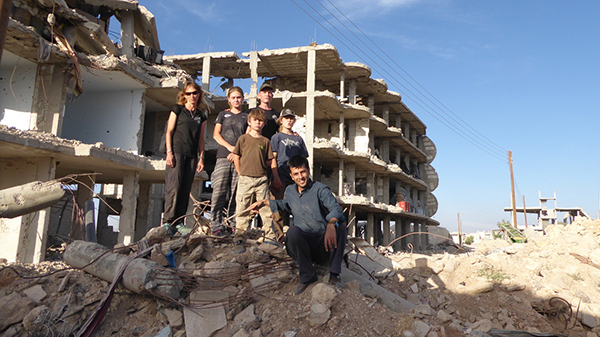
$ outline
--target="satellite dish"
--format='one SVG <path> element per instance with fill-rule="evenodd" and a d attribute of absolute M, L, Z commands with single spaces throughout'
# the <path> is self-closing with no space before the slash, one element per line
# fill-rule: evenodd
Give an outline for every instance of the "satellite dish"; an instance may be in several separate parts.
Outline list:
<path fill-rule="evenodd" d="M 437 199 L 432 193 L 428 193 L 426 199 L 426 204 L 425 211 L 427 215 L 427 216 L 431 217 L 435 215 L 437 213 L 438 209 L 438 203 Z"/>
<path fill-rule="evenodd" d="M 437 151 L 436 147 L 432 140 L 428 137 L 427 136 L 423 136 L 423 141 L 424 151 L 426 155 L 427 164 L 430 164 L 434 159 L 436 157 Z"/>
<path fill-rule="evenodd" d="M 424 168 L 425 173 L 425 177 L 424 182 L 428 185 L 429 189 L 429 191 L 433 191 L 434 190 L 438 187 L 439 183 L 439 178 L 437 173 L 434 168 L 430 165 L 425 163 Z"/>

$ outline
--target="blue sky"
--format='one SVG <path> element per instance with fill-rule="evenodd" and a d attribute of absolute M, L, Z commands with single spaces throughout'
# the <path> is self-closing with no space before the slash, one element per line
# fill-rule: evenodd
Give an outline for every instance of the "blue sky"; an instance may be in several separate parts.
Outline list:
<path fill-rule="evenodd" d="M 463 1 L 441 0 L 283 0 L 273 1 L 141 0 L 141 4 L 155 14 L 162 48 L 166 55 L 191 54 L 212 51 L 245 51 L 302 46 L 314 42 L 335 44 L 344 62 L 362 62 L 372 67 L 374 78 L 384 78 L 392 91 L 401 92 L 404 101 L 428 127 L 427 134 L 436 144 L 438 153 L 432 164 L 440 177 L 440 185 L 434 192 L 439 202 L 439 210 L 435 217 L 446 229 L 455 230 L 459 212 L 464 232 L 496 229 L 496 222 L 511 216 L 502 209 L 510 205 L 510 175 L 507 161 L 480 149 L 495 146 L 480 140 L 469 142 L 433 116 L 437 114 L 454 114 L 501 149 L 513 151 L 517 204 L 521 207 L 524 194 L 527 206 L 538 206 L 538 190 L 547 198 L 556 190 L 559 207 L 582 207 L 594 219 L 598 212 L 600 186 L 597 171 L 600 166 L 598 150 L 600 118 L 600 68 L 597 63 L 600 58 L 600 2 L 588 0 L 579 1 L 519 0 L 491 1 L 469 0 Z M 336 11 L 334 5 L 341 11 L 411 76 L 397 70 L 405 79 L 400 78 L 364 46 L 354 41 L 382 67 L 367 58 L 310 8 L 308 3 L 348 37 L 353 36 L 323 8 L 323 4 L 357 34 L 367 41 L 353 26 Z M 422 87 L 443 105 L 440 109 L 427 107 L 425 98 L 407 84 Z M 339 41 L 299 8 L 294 1 L 344 42 Z M 525 222 L 521 214 L 517 222 Z"/>

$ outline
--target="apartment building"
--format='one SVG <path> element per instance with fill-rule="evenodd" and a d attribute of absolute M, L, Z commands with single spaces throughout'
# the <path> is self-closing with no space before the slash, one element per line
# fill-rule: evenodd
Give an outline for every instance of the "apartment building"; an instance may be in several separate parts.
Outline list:
<path fill-rule="evenodd" d="M 439 226 L 439 222 L 431 218 L 437 212 L 437 201 L 432 192 L 438 186 L 438 176 L 431 164 L 436 154 L 435 144 L 426 136 L 426 126 L 402 101 L 400 94 L 388 90 L 385 80 L 371 78 L 371 68 L 361 63 L 344 63 L 335 47 L 327 44 L 243 53 L 241 58 L 235 52 L 225 52 L 172 56 L 166 58 L 200 79 L 205 90 L 215 87 L 214 81 L 219 80 L 224 88 L 234 85 L 236 80 L 250 80 L 250 91 L 246 95 L 249 107 L 257 106 L 257 88 L 266 80 L 275 88 L 272 107 L 278 110 L 290 108 L 303 118 L 297 132 L 303 136 L 308 149 L 313 178 L 328 185 L 352 219 L 349 229 L 349 236 L 362 236 L 373 245 L 387 245 L 395 239 L 410 233 L 427 233 L 427 226 Z M 407 235 L 396 243 L 396 249 L 407 248 L 410 243 L 414 249 L 424 249 L 428 242 L 428 234 Z M 215 108 L 209 121 L 213 122 L 217 112 L 227 108 L 225 97 L 212 97 Z M 216 149 L 216 142 L 208 141 L 208 151 Z M 213 123 L 209 123 L 208 135 L 212 134 Z"/>
<path fill-rule="evenodd" d="M 437 201 L 432 193 L 438 185 L 438 176 L 430 164 L 435 156 L 435 145 L 426 135 L 426 126 L 402 101 L 400 94 L 389 91 L 383 80 L 372 79 L 369 67 L 358 63 L 344 63 L 334 46 L 325 44 L 275 50 L 251 51 L 240 56 L 232 52 L 162 57 L 153 15 L 135 1 L 23 0 L 13 2 L 0 69 L 0 190 L 34 181 L 48 181 L 69 176 L 66 197 L 52 207 L 13 218 L 0 218 L 0 256 L 10 261 L 37 262 L 43 260 L 48 239 L 84 238 L 78 216 L 70 217 L 74 209 L 82 215 L 92 200 L 97 206 L 97 241 L 108 246 L 131 243 L 141 238 L 149 228 L 159 225 L 163 205 L 164 155 L 160 148 L 168 114 L 184 81 L 191 76 L 206 89 L 214 87 L 218 79 L 226 87 L 242 80 L 252 84 L 246 96 L 249 108 L 256 106 L 257 86 L 267 79 L 276 88 L 273 108 L 280 110 L 284 107 L 292 108 L 303 120 L 298 131 L 304 138 L 309 150 L 313 178 L 329 185 L 351 218 L 349 233 L 353 236 L 362 236 L 373 245 L 384 245 L 405 234 L 427 232 L 427 227 L 440 225 L 432 217 L 437 210 Z M 216 144 L 210 137 L 216 114 L 227 107 L 225 97 L 209 95 L 207 102 L 211 108 L 207 132 L 208 157 L 215 152 Z M 429 240 L 425 234 L 414 234 L 395 242 L 395 249 L 423 249 Z M 199 199 L 205 193 L 211 167 L 208 162 L 207 171 L 197 176 L 192 193 Z M 121 45 L 116 45 L 109 37 L 111 20 L 119 20 Z M 118 216 L 118 233 L 108 224 Z"/>

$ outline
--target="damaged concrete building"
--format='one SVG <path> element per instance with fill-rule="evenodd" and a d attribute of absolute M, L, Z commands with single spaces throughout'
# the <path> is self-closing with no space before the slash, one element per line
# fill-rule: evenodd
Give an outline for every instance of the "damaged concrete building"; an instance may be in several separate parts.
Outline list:
<path fill-rule="evenodd" d="M 131 243 L 141 238 L 149 228 L 159 226 L 163 204 L 164 155 L 160 148 L 166 121 L 176 95 L 186 78 L 193 77 L 206 89 L 212 88 L 211 79 L 221 79 L 224 89 L 243 79 L 252 83 L 246 97 L 248 107 L 257 106 L 257 86 L 266 79 L 276 88 L 273 108 L 280 110 L 284 107 L 293 109 L 305 121 L 298 132 L 303 135 L 309 151 L 313 177 L 329 186 L 352 220 L 349 235 L 363 237 L 372 244 L 386 245 L 396 238 L 414 232 L 427 232 L 427 226 L 440 226 L 432 217 L 437 212 L 437 201 L 432 192 L 438 186 L 438 176 L 431 165 L 436 153 L 435 145 L 426 135 L 426 126 L 402 101 L 400 94 L 389 91 L 384 80 L 372 79 L 369 67 L 359 63 L 344 63 L 335 47 L 327 44 L 275 50 L 253 51 L 238 56 L 235 52 L 211 53 L 163 57 L 153 15 L 133 0 L 14 0 L 0 68 L 0 190 L 33 181 L 47 181 L 67 176 L 74 177 L 64 188 L 73 192 L 51 208 L 12 218 L 0 218 L 0 237 L 5 244 L 0 251 L 0 256 L 10 261 L 37 262 L 43 260 L 48 237 L 78 235 L 68 219 L 72 208 L 84 210 L 86 202 L 100 197 L 107 202 L 98 202 L 97 241 L 108 246 Z M 208 183 L 217 143 L 207 136 L 207 170 L 197 177 L 192 193 L 199 199 L 208 199 Z M 206 134 L 211 136 L 216 114 L 227 107 L 226 98 L 210 94 L 206 102 L 212 107 Z M 394 247 L 401 250 L 411 244 L 416 250 L 424 249 L 428 242 L 427 234 L 414 234 L 397 241 Z M 112 19 L 120 22 L 120 46 L 111 40 L 109 26 Z M 109 216 L 118 214 L 118 234 L 106 223 Z"/>

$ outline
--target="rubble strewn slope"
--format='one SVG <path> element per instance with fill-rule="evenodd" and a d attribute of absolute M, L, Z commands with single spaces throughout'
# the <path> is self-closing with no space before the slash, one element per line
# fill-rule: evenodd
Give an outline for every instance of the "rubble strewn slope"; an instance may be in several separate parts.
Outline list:
<path fill-rule="evenodd" d="M 399 336 L 436 337 L 474 335 L 530 336 L 540 333 L 588 337 L 600 337 L 600 221 L 578 219 L 574 224 L 547 227 L 545 236 L 531 238 L 525 244 L 511 244 L 502 240 L 486 241 L 455 253 L 390 253 L 382 265 L 363 255 L 351 252 L 348 257 L 348 273 L 362 274 L 364 282 L 345 280 L 345 290 L 339 290 L 326 284 L 327 273 L 300 295 L 292 295 L 296 280 L 296 269 L 289 258 L 276 258 L 266 253 L 254 240 L 245 254 L 233 254 L 231 242 L 195 235 L 185 239 L 168 239 L 156 246 L 149 258 L 163 265 L 169 264 L 162 251 L 174 251 L 178 268 L 174 269 L 186 283 L 181 298 L 153 297 L 150 291 L 140 295 L 118 286 L 96 336 Z M 109 289 L 109 283 L 79 270 L 62 270 L 70 266 L 61 261 L 34 265 L 0 264 L 0 332 L 5 336 L 69 336 L 78 331 Z M 378 284 L 414 306 L 410 311 L 393 310 L 374 294 Z M 132 254 L 127 248 L 121 253 Z M 373 291 L 365 291 L 365 285 Z"/>

